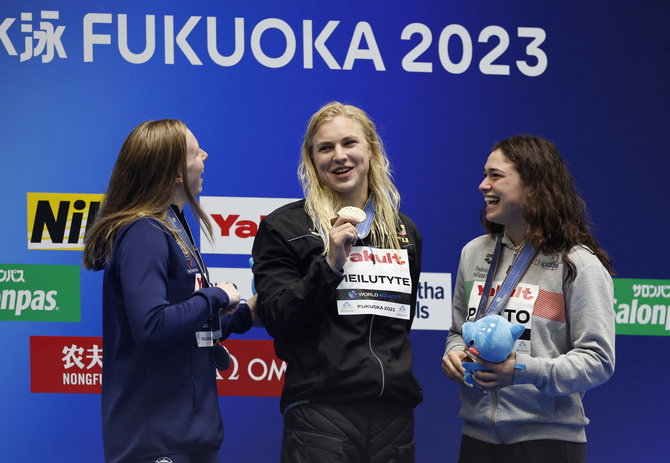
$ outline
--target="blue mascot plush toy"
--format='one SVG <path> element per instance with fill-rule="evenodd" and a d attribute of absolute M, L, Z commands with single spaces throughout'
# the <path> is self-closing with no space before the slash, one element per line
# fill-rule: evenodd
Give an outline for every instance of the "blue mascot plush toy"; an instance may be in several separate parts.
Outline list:
<path fill-rule="evenodd" d="M 462 336 L 470 353 L 490 362 L 498 363 L 504 361 L 512 351 L 516 341 L 524 331 L 524 325 L 519 324 L 513 325 L 502 316 L 496 314 L 486 316 L 474 322 L 465 322 L 462 326 Z M 465 385 L 471 387 L 476 385 L 473 375 L 475 371 L 487 371 L 484 367 L 475 362 L 464 362 L 465 374 Z M 525 365 L 515 364 L 515 369 L 525 369 Z"/>

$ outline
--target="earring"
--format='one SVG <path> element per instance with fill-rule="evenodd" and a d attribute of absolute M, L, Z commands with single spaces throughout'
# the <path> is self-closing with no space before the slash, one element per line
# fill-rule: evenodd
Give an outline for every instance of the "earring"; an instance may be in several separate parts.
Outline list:
<path fill-rule="evenodd" d="M 183 181 L 183 180 L 181 177 L 177 177 L 176 179 L 176 183 L 180 183 L 180 185 Z"/>

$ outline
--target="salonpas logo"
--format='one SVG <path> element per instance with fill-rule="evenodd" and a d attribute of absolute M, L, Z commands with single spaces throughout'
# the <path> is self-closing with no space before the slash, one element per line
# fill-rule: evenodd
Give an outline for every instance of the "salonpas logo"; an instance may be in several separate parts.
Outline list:
<path fill-rule="evenodd" d="M 80 267 L 73 265 L 16 265 L 0 264 L 0 321 L 19 320 L 23 321 L 80 322 Z"/>
<path fill-rule="evenodd" d="M 670 280 L 654 280 L 622 279 L 614 279 L 615 308 L 616 316 L 616 334 L 637 335 L 670 336 Z"/>

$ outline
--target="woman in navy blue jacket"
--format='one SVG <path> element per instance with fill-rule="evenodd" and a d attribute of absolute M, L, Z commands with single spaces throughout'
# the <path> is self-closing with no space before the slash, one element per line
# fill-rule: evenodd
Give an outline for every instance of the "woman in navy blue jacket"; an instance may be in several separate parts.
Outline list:
<path fill-rule="evenodd" d="M 199 148 L 197 140 L 181 121 L 168 119 L 141 123 L 125 140 L 112 173 L 103 204 L 95 224 L 87 235 L 83 262 L 86 269 L 103 270 L 103 349 L 102 428 L 105 457 L 108 462 L 218 462 L 218 450 L 223 438 L 223 427 L 218 401 L 214 360 L 227 360 L 227 353 L 216 341 L 232 332 L 241 333 L 251 328 L 255 298 L 240 305 L 240 294 L 231 282 L 209 287 L 207 273 L 182 212 L 186 203 L 211 236 L 211 226 L 194 198 L 201 192 L 206 152 Z M 203 281 L 202 288 L 196 289 L 196 281 Z"/>

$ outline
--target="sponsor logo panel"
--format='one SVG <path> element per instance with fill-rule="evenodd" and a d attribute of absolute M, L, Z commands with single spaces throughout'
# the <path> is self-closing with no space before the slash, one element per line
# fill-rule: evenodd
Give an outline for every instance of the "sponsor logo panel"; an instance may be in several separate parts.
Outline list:
<path fill-rule="evenodd" d="M 249 396 L 280 397 L 284 381 L 284 376 L 287 366 L 285 362 L 276 357 L 272 340 L 234 340 L 228 339 L 223 343 L 229 351 L 231 356 L 231 366 L 225 371 L 218 371 L 217 380 L 218 395 L 231 396 Z"/>
<path fill-rule="evenodd" d="M 102 341 L 100 337 L 34 336 L 30 336 L 30 360 L 31 392 L 36 393 L 99 393 L 102 380 Z"/>
<path fill-rule="evenodd" d="M 616 334 L 635 335 L 670 336 L 670 280 L 632 279 L 614 278 L 614 303 L 616 326 Z"/>
<path fill-rule="evenodd" d="M 28 228 L 27 232 L 28 250 L 83 250 L 83 242 L 85 233 L 92 223 L 99 208 L 104 194 L 54 193 L 29 193 L 27 195 L 27 208 Z"/>
<path fill-rule="evenodd" d="M 101 393 L 103 356 L 101 337 L 30 336 L 30 359 L 31 393 Z M 227 371 L 217 371 L 217 387 L 219 395 L 234 396 L 256 396 L 279 397 L 283 386 L 286 364 L 275 356 L 272 340 L 228 340 L 224 343 L 231 355 L 231 366 Z"/>
<path fill-rule="evenodd" d="M 75 265 L 56 265 L 0 264 L 0 320 L 9 321 L 19 320 L 24 321 L 77 322 L 81 321 L 80 298 L 80 267 Z"/>
<path fill-rule="evenodd" d="M 253 288 L 253 274 L 250 268 L 234 268 L 210 267 L 209 269 L 210 279 L 213 285 L 222 282 L 231 282 L 236 285 L 241 295 L 242 299 L 248 299 L 256 292 Z"/>
<path fill-rule="evenodd" d="M 260 221 L 271 212 L 284 205 L 297 200 L 292 198 L 262 198 L 240 197 L 216 197 L 200 196 L 200 205 L 212 222 L 213 230 L 213 242 L 210 242 L 201 230 L 200 239 L 202 254 L 251 254 L 253 240 L 257 233 Z"/>
<path fill-rule="evenodd" d="M 416 313 L 412 326 L 412 330 L 449 330 L 451 325 L 452 315 L 451 273 L 442 273 L 422 272 L 420 276 L 417 296 Z"/>

